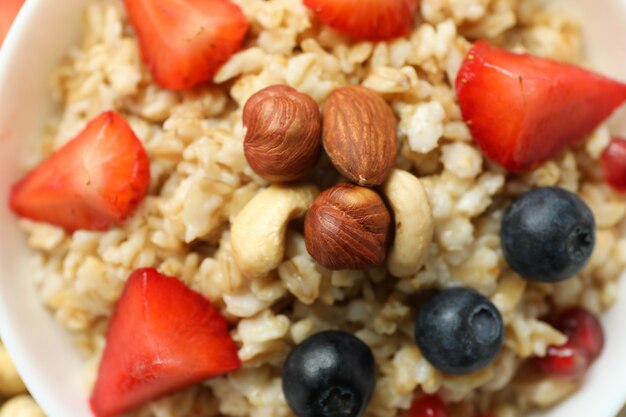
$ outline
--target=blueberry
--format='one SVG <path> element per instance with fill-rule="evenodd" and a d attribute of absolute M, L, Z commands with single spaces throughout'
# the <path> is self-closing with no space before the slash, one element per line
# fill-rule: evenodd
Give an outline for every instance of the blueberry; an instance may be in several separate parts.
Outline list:
<path fill-rule="evenodd" d="M 415 339 L 424 357 L 435 367 L 450 374 L 461 375 L 476 371 L 486 366 L 494 360 L 501 350 L 504 336 L 503 323 L 500 313 L 490 300 L 473 290 L 464 288 L 452 288 L 440 291 L 427 300 L 419 310 L 415 325 Z"/>
<path fill-rule="evenodd" d="M 576 275 L 584 266 L 591 256 L 595 242 L 595 220 L 589 207 L 576 195 L 563 189 L 552 187 L 536 188 L 524 194 L 511 205 L 504 215 L 501 227 L 501 239 L 504 256 L 511 268 L 528 280 L 546 282 L 558 282 Z"/>
<path fill-rule="evenodd" d="M 283 370 L 282 383 L 283 391 L 287 402 L 298 417 L 356 417 L 361 415 L 367 406 L 375 385 L 376 373 L 374 358 L 369 347 L 356 337 L 342 331 L 325 331 L 312 336 L 294 348 L 288 357 Z"/>

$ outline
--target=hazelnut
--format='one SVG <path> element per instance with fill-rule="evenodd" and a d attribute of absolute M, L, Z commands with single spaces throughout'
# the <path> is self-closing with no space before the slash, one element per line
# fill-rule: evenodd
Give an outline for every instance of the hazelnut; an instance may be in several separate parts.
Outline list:
<path fill-rule="evenodd" d="M 310 97 L 288 86 L 276 85 L 265 88 L 254 94 L 247 102 L 243 109 L 244 139 L 244 154 L 249 164 L 256 173 L 267 180 L 275 182 L 285 182 L 300 179 L 309 173 L 319 160 L 321 148 L 321 116 L 316 102 Z"/>
<path fill-rule="evenodd" d="M 385 100 L 373 91 L 361 86 L 349 86 L 335 90 L 324 104 L 323 111 L 324 124 L 323 129 L 323 145 L 333 164 L 341 174 L 350 180 L 360 185 L 371 186 L 379 185 L 384 182 L 395 163 L 397 154 L 396 120 L 392 110 Z"/>
<path fill-rule="evenodd" d="M 341 183 L 326 190 L 319 195 L 307 212 L 305 219 L 305 241 L 307 250 L 312 257 L 323 266 L 331 270 L 352 269 L 366 269 L 380 265 L 384 262 L 391 216 L 381 197 L 373 190 L 348 183 Z"/>

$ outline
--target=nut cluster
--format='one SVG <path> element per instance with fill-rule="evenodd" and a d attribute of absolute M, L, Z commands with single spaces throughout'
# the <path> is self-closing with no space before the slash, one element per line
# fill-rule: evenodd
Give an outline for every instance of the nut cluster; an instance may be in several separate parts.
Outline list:
<path fill-rule="evenodd" d="M 425 194 L 421 193 L 408 204 L 397 202 L 397 196 L 407 187 L 406 192 L 421 191 L 419 180 L 408 173 L 395 175 L 392 182 L 390 175 L 397 157 L 396 119 L 390 106 L 376 92 L 360 86 L 348 86 L 335 90 L 324 103 L 322 120 L 316 103 L 308 96 L 286 86 L 271 86 L 260 91 L 251 97 L 244 107 L 243 119 L 245 131 L 244 152 L 252 169 L 265 179 L 276 182 L 286 182 L 302 179 L 315 167 L 319 159 L 322 144 L 332 163 L 339 173 L 352 182 L 338 184 L 321 193 L 312 203 L 306 213 L 304 230 L 307 251 L 320 264 L 329 269 L 366 269 L 381 265 L 385 260 L 389 244 L 389 232 L 392 216 L 381 196 L 370 187 L 380 186 L 390 178 L 382 188 L 401 221 L 397 220 L 395 226 L 399 228 L 402 220 L 412 225 L 391 246 L 390 264 L 399 275 L 407 276 L 421 266 L 425 249 L 404 260 L 397 260 L 412 249 L 403 247 L 419 232 L 425 235 L 422 246 L 426 247 L 432 238 L 432 227 L 422 224 L 430 219 L 425 215 L 412 222 L 405 218 L 414 207 L 430 211 L 427 201 L 424 205 L 419 201 Z M 268 273 L 266 268 L 251 267 L 244 262 L 245 253 L 239 253 L 240 262 L 249 275 Z M 233 247 L 239 247 L 237 241 L 245 238 L 233 233 Z M 257 209 L 249 210 L 253 219 Z M 260 248 L 264 245 L 254 242 Z"/>

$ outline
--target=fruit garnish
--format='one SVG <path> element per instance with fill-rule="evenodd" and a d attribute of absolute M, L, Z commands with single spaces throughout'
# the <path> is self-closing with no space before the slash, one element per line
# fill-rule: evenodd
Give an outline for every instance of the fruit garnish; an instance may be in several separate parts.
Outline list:
<path fill-rule="evenodd" d="M 602 165 L 606 182 L 618 192 L 626 192 L 626 139 L 616 137 L 612 139 L 609 145 L 602 155 L 601 160 Z"/>
<path fill-rule="evenodd" d="M 597 317 L 588 311 L 582 308 L 572 308 L 562 313 L 556 322 L 555 327 L 566 335 L 575 345 L 583 348 L 592 361 L 599 357 L 604 348 L 605 338 L 602 326 Z"/>
<path fill-rule="evenodd" d="M 424 394 L 415 398 L 408 413 L 408 417 L 450 417 L 450 412 L 447 406 L 438 395 L 432 395 Z"/>
<path fill-rule="evenodd" d="M 604 347 L 604 334 L 601 324 L 593 314 L 583 308 L 573 308 L 562 313 L 555 322 L 555 327 L 566 335 L 568 339 L 566 343 L 560 346 L 550 346 L 545 357 L 537 359 L 538 367 L 548 375 L 556 378 L 572 380 L 579 379 L 585 374 L 589 367 L 600 355 Z"/>
<path fill-rule="evenodd" d="M 282 386 L 286 401 L 298 417 L 358 417 L 363 413 L 369 401 L 376 383 L 376 368 L 373 355 L 369 347 L 359 339 L 348 333 L 341 331 L 326 331 L 313 335 L 295 347 L 286 360 L 283 372 Z"/>
<path fill-rule="evenodd" d="M 115 224 L 119 224 L 136 209 L 143 199 L 148 189 L 150 178 L 150 167 L 148 157 L 141 143 L 131 129 L 124 117 L 110 111 L 102 114 L 88 123 L 84 130 L 38 166 L 12 187 L 9 199 L 10 208 L 19 216 L 60 226 L 70 233 L 79 229 L 94 230 L 104 230 Z"/>
<path fill-rule="evenodd" d="M 249 25 L 248 21 L 239 7 L 229 0 L 124 0 L 125 7 L 138 38 L 143 60 L 156 82 L 162 87 L 177 90 L 187 89 L 211 80 L 220 67 L 236 52 L 240 49 Z"/>
<path fill-rule="evenodd" d="M 230 336 L 226 322 L 204 297 L 188 288 L 180 280 L 163 275 L 153 268 L 135 270 L 130 276 L 111 318 L 106 338 L 106 344 L 90 403 L 96 417 L 112 417 L 128 411 L 161 396 L 212 377 L 236 370 L 240 365 L 236 346 Z"/>
<path fill-rule="evenodd" d="M 313 11 L 318 19 L 323 23 L 345 34 L 358 39 L 378 41 L 391 39 L 408 34 L 412 27 L 413 17 L 418 5 L 418 0 L 304 0 L 304 4 Z"/>
<path fill-rule="evenodd" d="M 503 254 L 510 267 L 527 280 L 553 283 L 573 277 L 584 267 L 591 256 L 595 245 L 595 220 L 592 212 L 580 197 L 566 190 L 555 187 L 543 187 L 529 191 L 518 198 L 507 210 L 502 219 L 500 235 Z"/>
<path fill-rule="evenodd" d="M 589 364 L 589 358 L 584 349 L 569 341 L 560 346 L 550 346 L 547 351 L 546 356 L 538 360 L 539 367 L 543 372 L 552 377 L 560 379 L 573 380 L 581 378 L 587 371 Z"/>
<path fill-rule="evenodd" d="M 626 100 L 626 85 L 578 67 L 524 54 L 517 54 L 491 46 L 486 41 L 478 41 L 465 58 L 456 81 L 456 90 L 463 117 L 469 127 L 476 142 L 485 155 L 511 172 L 519 172 L 529 170 L 554 157 L 567 147 L 578 142 L 590 133 Z"/>
<path fill-rule="evenodd" d="M 415 324 L 415 340 L 425 358 L 435 367 L 450 374 L 461 375 L 470 373 L 483 368 L 493 361 L 501 351 L 504 338 L 504 326 L 500 312 L 489 299 L 474 290 L 459 287 L 441 290 L 426 301 L 420 309 Z"/>
<path fill-rule="evenodd" d="M 25 0 L 3 0 L 0 3 L 0 45 L 3 43 L 4 39 L 10 28 L 14 19 L 19 11 L 21 7 Z"/>

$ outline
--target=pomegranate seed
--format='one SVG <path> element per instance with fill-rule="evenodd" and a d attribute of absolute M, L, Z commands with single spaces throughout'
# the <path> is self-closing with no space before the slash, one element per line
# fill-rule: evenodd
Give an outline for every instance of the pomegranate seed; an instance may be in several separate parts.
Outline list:
<path fill-rule="evenodd" d="M 593 314 L 582 308 L 573 308 L 563 313 L 556 322 L 556 328 L 563 332 L 573 344 L 582 348 L 586 351 L 589 357 L 590 361 L 594 361 L 601 353 L 604 347 L 605 340 L 603 328 L 598 320 Z"/>
<path fill-rule="evenodd" d="M 435 395 L 423 395 L 416 398 L 413 402 L 409 413 L 409 417 L 449 417 L 450 415 L 449 409 L 439 396 Z"/>
<path fill-rule="evenodd" d="M 552 377 L 561 379 L 574 380 L 583 376 L 587 370 L 590 362 L 589 357 L 585 350 L 581 347 L 576 346 L 572 341 L 568 341 L 563 346 L 549 346 L 546 356 L 542 358 L 538 358 L 538 366 L 543 372 Z"/>
<path fill-rule="evenodd" d="M 616 190 L 620 192 L 626 192 L 626 139 L 618 138 L 613 138 L 611 142 L 603 154 L 601 158 L 604 173 L 605 181 Z"/>

